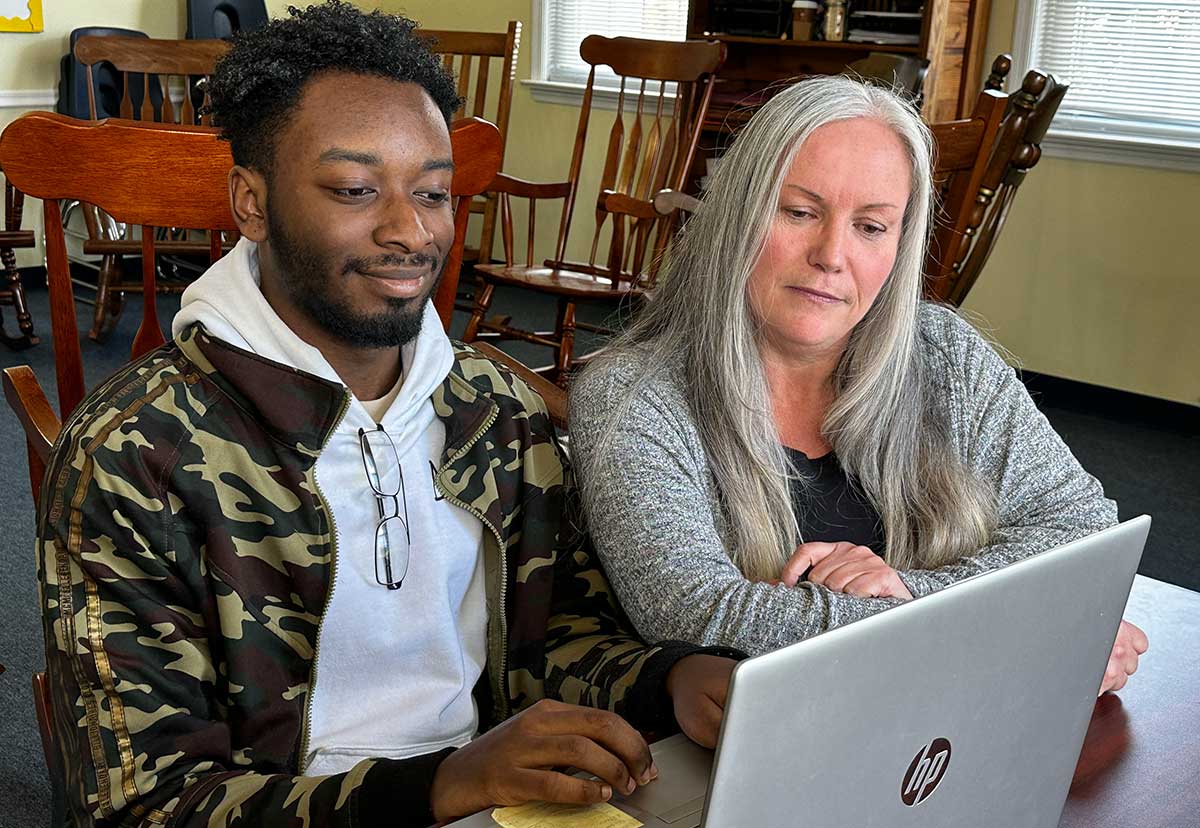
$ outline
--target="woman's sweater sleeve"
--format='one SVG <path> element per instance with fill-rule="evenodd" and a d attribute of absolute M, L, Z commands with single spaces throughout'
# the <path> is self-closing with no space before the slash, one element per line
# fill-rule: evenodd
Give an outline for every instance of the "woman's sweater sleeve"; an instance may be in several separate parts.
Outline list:
<path fill-rule="evenodd" d="M 1036 406 L 1012 367 L 964 320 L 951 310 L 927 305 L 922 327 L 928 348 L 926 364 L 932 369 L 941 403 L 945 405 L 954 443 L 962 459 L 997 492 L 998 526 L 989 545 L 951 565 L 931 570 L 908 570 L 899 575 L 914 597 L 932 593 L 953 583 L 1099 531 L 1117 522 L 1116 504 L 1105 497 L 1100 483 L 1085 471 Z"/>
<path fill-rule="evenodd" d="M 731 561 L 719 526 L 723 523 L 701 444 L 683 398 L 668 379 L 657 377 L 642 385 L 624 413 L 609 449 L 600 456 L 598 442 L 609 416 L 620 406 L 627 388 L 647 366 L 632 358 L 589 368 L 573 385 L 570 403 L 570 430 L 573 460 L 582 481 L 589 531 L 621 605 L 645 640 L 684 640 L 707 646 L 732 646 L 753 655 L 772 650 L 896 605 L 894 600 L 855 598 L 804 582 L 792 588 L 747 580 Z"/>

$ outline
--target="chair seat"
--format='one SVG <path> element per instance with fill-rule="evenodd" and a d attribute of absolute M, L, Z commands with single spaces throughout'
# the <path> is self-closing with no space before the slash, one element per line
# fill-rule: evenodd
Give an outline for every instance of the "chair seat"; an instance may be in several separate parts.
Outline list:
<path fill-rule="evenodd" d="M 533 289 L 578 300 L 599 300 L 641 296 L 645 290 L 639 285 L 624 281 L 618 282 L 615 288 L 612 279 L 562 268 L 520 265 L 508 266 L 501 264 L 482 264 L 475 267 L 475 271 L 494 283 Z"/>

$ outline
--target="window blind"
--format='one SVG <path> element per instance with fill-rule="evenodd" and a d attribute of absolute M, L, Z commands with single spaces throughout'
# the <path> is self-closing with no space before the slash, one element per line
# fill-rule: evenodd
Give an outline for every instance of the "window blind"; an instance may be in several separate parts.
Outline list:
<path fill-rule="evenodd" d="M 1071 83 L 1053 125 L 1053 129 L 1120 135 L 1200 147 L 1200 0 L 1041 0 L 1034 4 L 1030 65 Z"/>
<path fill-rule="evenodd" d="M 545 4 L 545 79 L 551 81 L 584 84 L 590 68 L 579 56 L 580 42 L 589 35 L 596 34 L 612 37 L 621 36 L 673 41 L 685 40 L 688 0 L 542 0 Z M 596 82 L 598 86 L 617 86 L 616 77 L 607 68 L 597 68 Z"/>

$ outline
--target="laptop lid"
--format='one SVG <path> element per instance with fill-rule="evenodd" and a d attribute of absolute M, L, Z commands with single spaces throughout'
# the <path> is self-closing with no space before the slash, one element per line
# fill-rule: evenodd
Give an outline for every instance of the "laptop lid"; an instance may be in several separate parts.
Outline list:
<path fill-rule="evenodd" d="M 704 828 L 861 826 L 1052 827 L 1058 823 L 1101 680 L 1151 522 L 1144 515 L 1088 537 L 960 583 L 900 607 L 740 664 L 734 672 L 704 812 Z"/>

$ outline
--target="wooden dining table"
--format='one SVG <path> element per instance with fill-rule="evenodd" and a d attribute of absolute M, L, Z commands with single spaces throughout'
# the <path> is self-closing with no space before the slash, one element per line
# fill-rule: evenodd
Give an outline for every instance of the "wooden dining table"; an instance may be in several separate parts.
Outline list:
<path fill-rule="evenodd" d="M 1145 630 L 1151 645 L 1126 687 L 1117 693 L 1107 693 L 1097 700 L 1059 828 L 1180 828 L 1200 825 L 1200 593 L 1141 576 L 1136 577 L 1124 617 Z"/>

